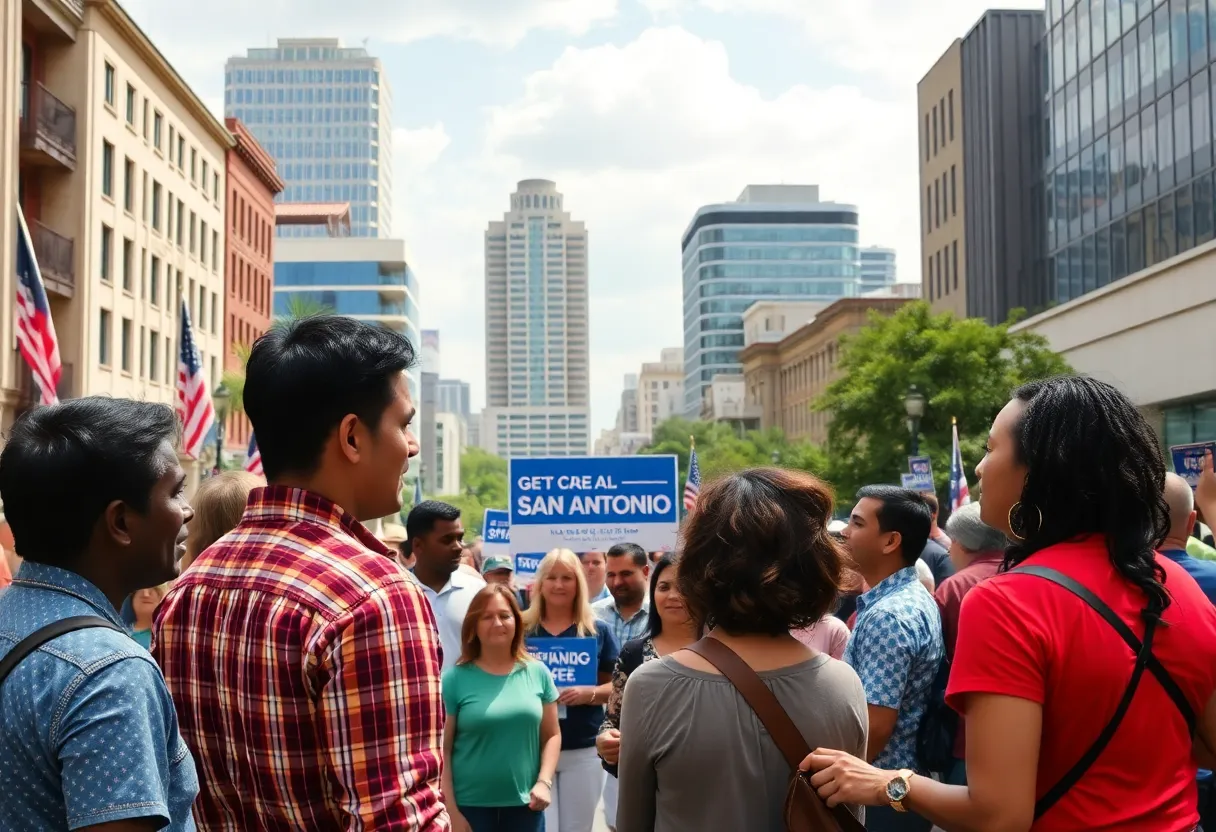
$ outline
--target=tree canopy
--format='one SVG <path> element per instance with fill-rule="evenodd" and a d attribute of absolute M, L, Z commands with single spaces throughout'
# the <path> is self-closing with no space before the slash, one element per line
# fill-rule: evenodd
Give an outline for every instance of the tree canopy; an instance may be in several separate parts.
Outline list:
<path fill-rule="evenodd" d="M 979 318 L 960 319 L 948 313 L 932 315 L 927 302 L 908 304 L 891 316 L 872 314 L 869 326 L 845 339 L 838 369 L 842 373 L 813 406 L 829 413 L 828 474 L 842 499 L 867 483 L 899 483 L 899 474 L 907 470 L 909 436 L 904 400 L 912 384 L 926 397 L 925 412 L 920 425 L 919 454 L 931 456 L 938 496 L 948 495 L 952 417 L 957 418 L 964 466 L 970 482 L 974 483 L 973 469 L 983 456 L 987 433 L 997 412 L 1007 403 L 1013 390 L 1025 382 L 1071 371 L 1067 363 L 1050 349 L 1045 338 L 1028 332 L 1008 332 L 1018 313 L 1006 323 L 994 327 Z"/>
<path fill-rule="evenodd" d="M 652 443 L 640 450 L 641 454 L 673 454 L 679 457 L 679 482 L 686 480 L 690 449 L 689 436 L 695 437 L 699 465 L 703 480 L 749 467 L 773 464 L 810 471 L 822 475 L 827 471 L 827 460 L 822 450 L 807 442 L 790 442 L 779 428 L 741 432 L 727 423 L 691 421 L 676 417 L 661 423 L 655 430 Z"/>
<path fill-rule="evenodd" d="M 507 471 L 508 462 L 478 447 L 467 447 L 461 456 L 461 473 L 462 493 L 436 496 L 432 498 L 460 508 L 467 540 L 481 534 L 485 508 L 506 509 L 508 505 Z"/>

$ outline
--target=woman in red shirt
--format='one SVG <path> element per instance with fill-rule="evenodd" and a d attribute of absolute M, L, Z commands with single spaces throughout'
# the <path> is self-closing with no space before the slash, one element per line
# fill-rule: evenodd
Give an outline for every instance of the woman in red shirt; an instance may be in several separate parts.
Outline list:
<path fill-rule="evenodd" d="M 1196 760 L 1212 768 L 1216 731 L 1216 611 L 1185 571 L 1153 551 L 1169 528 L 1163 495 L 1165 466 L 1155 433 L 1128 399 L 1109 385 L 1085 377 L 1062 377 L 1025 385 L 998 415 L 992 427 L 986 457 L 977 469 L 982 491 L 981 518 L 1011 539 L 1004 571 L 974 588 L 964 600 L 946 701 L 966 717 L 967 786 L 947 786 L 909 772 L 880 771 L 842 752 L 818 749 L 802 765 L 815 773 L 811 781 L 828 801 L 893 806 L 925 816 L 947 832 L 1098 832 L 1188 832 L 1198 826 Z M 1105 604 L 1136 643 L 1149 642 L 1140 660 L 1112 623 L 1071 590 L 1022 569 L 1054 569 Z"/>

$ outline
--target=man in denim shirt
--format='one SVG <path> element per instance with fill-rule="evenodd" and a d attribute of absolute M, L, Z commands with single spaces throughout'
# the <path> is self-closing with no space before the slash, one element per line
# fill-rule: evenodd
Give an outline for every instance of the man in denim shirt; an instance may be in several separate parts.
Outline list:
<path fill-rule="evenodd" d="M 880 769 L 914 770 L 918 767 L 916 737 L 944 651 L 942 628 L 937 604 L 918 579 L 915 565 L 928 537 L 931 523 L 930 507 L 917 492 L 892 486 L 871 486 L 861 489 L 843 537 L 869 590 L 858 597 L 856 622 L 843 658 L 859 675 L 867 697 L 869 720 L 867 759 Z M 898 812 L 891 806 L 866 809 L 867 829 L 873 832 L 928 832 L 932 824 L 915 814 Z"/>
<path fill-rule="evenodd" d="M 178 420 L 168 406 L 96 397 L 33 410 L 15 424 L 0 458 L 0 492 L 23 565 L 0 601 L 0 659 L 24 638 L 51 622 L 74 616 L 96 616 L 123 627 L 117 608 L 133 591 L 175 578 L 185 524 L 193 515 L 184 497 L 184 476 L 174 449 Z M 61 830 L 95 829 L 116 832 L 195 830 L 190 809 L 199 788 L 193 760 L 179 733 L 175 710 L 162 676 L 149 654 L 125 633 L 99 627 L 69 632 L 44 644 L 16 666 L 0 688 L 0 829 Z"/>

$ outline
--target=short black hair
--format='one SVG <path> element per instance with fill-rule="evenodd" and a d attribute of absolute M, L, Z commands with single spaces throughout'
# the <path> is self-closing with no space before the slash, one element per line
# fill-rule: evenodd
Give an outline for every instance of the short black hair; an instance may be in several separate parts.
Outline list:
<path fill-rule="evenodd" d="M 647 553 L 640 545 L 634 543 L 627 542 L 615 544 L 606 551 L 606 558 L 628 556 L 632 557 L 634 565 L 638 567 L 644 567 L 649 563 Z"/>
<path fill-rule="evenodd" d="M 881 505 L 876 515 L 881 532 L 898 532 L 901 538 L 901 552 L 904 563 L 908 566 L 915 565 L 928 540 L 932 523 L 932 513 L 924 495 L 916 491 L 892 485 L 869 485 L 857 491 L 857 500 L 868 498 L 879 501 Z"/>
<path fill-rule="evenodd" d="M 85 552 L 98 520 L 112 502 L 121 501 L 140 513 L 147 510 L 152 489 L 167 470 L 161 450 L 163 443 L 176 444 L 179 433 L 178 421 L 173 409 L 165 405 L 105 397 L 87 397 L 29 411 L 16 421 L 0 456 L 0 495 L 18 554 L 26 560 L 56 566 L 69 565 Z"/>
<path fill-rule="evenodd" d="M 433 500 L 427 500 L 417 505 L 409 512 L 406 522 L 407 539 L 411 541 L 416 538 L 432 531 L 438 521 L 442 520 L 452 522 L 457 520 L 462 516 L 459 508 L 450 504 Z"/>
<path fill-rule="evenodd" d="M 416 364 L 415 350 L 406 337 L 386 328 L 336 315 L 321 315 L 298 319 L 274 328 L 256 340 L 247 363 L 243 407 L 254 428 L 265 474 L 271 480 L 288 473 L 311 474 L 317 469 L 326 440 L 346 416 L 352 413 L 373 430 L 393 398 L 393 382 L 398 373 Z"/>

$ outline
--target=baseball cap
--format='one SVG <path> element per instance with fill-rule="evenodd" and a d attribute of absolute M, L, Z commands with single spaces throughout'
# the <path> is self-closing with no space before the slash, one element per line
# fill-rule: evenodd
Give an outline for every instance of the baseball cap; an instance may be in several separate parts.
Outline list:
<path fill-rule="evenodd" d="M 503 569 L 514 571 L 512 559 L 510 556 L 502 555 L 493 555 L 485 558 L 482 569 L 483 574 L 493 571 Z"/>

